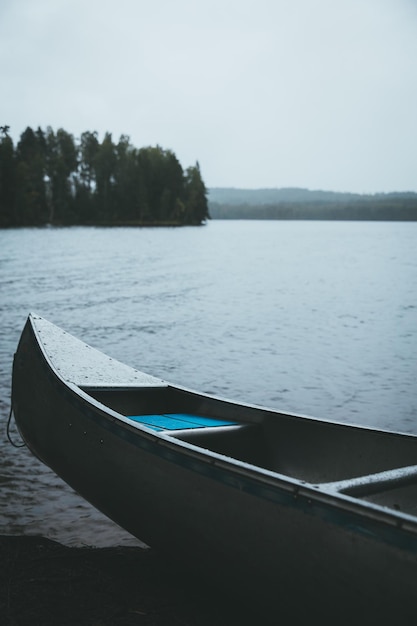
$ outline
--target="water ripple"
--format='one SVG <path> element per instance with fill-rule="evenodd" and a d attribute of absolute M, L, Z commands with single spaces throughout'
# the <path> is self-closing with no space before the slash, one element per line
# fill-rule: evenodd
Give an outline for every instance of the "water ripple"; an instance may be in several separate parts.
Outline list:
<path fill-rule="evenodd" d="M 118 359 L 172 381 L 223 396 L 330 419 L 417 433 L 417 246 L 417 224 L 383 223 L 273 222 L 214 222 L 200 229 L 89 229 L 83 228 L 0 230 L 0 452 L 0 533 L 40 533 L 72 545 L 117 545 L 136 541 L 79 498 L 73 491 L 25 450 L 12 448 L 4 435 L 9 408 L 12 358 L 28 312 L 35 311 Z"/>

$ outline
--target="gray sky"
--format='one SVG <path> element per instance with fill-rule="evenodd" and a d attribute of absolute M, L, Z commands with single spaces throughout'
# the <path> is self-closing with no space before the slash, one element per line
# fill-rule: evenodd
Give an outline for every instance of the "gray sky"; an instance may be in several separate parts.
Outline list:
<path fill-rule="evenodd" d="M 206 186 L 257 188 L 290 186 L 365 193 L 417 190 L 417 0 L 0 0 L 0 70 L 1 81 L 0 124 L 9 124 L 15 141 L 27 126 L 63 128 L 78 138 L 84 130 L 98 131 L 100 140 L 108 130 L 116 141 L 123 132 L 136 147 L 159 145 L 175 152 L 184 168 L 199 161 Z"/>

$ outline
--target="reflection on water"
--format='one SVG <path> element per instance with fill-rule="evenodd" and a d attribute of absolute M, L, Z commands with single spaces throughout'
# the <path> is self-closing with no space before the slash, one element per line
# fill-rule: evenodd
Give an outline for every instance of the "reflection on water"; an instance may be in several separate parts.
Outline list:
<path fill-rule="evenodd" d="M 36 312 L 120 360 L 168 380 L 227 397 L 341 421 L 417 433 L 416 375 L 417 371 L 417 224 L 306 222 L 217 222 L 203 228 L 161 229 L 29 229 L 0 231 L 0 532 L 41 534 L 71 545 L 116 545 L 137 542 L 83 501 L 24 448 L 14 449 L 6 439 L 12 357 L 29 310 Z"/>

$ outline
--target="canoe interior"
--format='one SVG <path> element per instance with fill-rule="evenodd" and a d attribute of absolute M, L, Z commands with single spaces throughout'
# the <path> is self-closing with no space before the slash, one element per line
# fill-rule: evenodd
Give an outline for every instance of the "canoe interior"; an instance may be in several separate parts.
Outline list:
<path fill-rule="evenodd" d="M 213 427 L 189 427 L 176 430 L 162 430 L 164 434 L 216 453 L 306 482 L 318 485 L 366 476 L 417 465 L 417 438 L 399 434 L 324 422 L 309 418 L 297 417 L 250 406 L 238 405 L 173 387 L 168 386 L 164 389 L 104 390 L 84 388 L 87 393 L 104 405 L 127 417 L 134 416 L 136 420 L 149 414 L 191 414 L 230 421 L 231 423 Z M 413 515 L 417 514 L 417 470 L 411 477 L 385 481 L 370 488 L 363 487 L 359 498 L 398 509 Z"/>

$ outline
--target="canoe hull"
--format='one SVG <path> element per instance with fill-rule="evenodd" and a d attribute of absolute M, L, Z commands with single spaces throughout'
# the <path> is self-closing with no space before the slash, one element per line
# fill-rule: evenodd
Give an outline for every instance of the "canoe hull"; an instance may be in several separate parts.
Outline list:
<path fill-rule="evenodd" d="M 152 547 L 170 555 L 220 586 L 251 597 L 261 607 L 279 606 L 281 614 L 329 610 L 341 602 L 357 612 L 375 611 L 375 602 L 384 614 L 392 610 L 397 617 L 413 611 L 417 580 L 417 534 L 404 527 L 387 523 L 379 514 L 363 516 L 347 499 L 340 508 L 331 496 L 315 493 L 294 483 L 241 463 L 237 465 L 226 458 L 208 455 L 206 450 L 141 429 L 120 419 L 80 388 L 65 382 L 51 367 L 32 326 L 29 322 L 22 335 L 14 365 L 13 382 L 13 407 L 20 431 L 31 451 L 88 501 L 128 531 Z"/>

